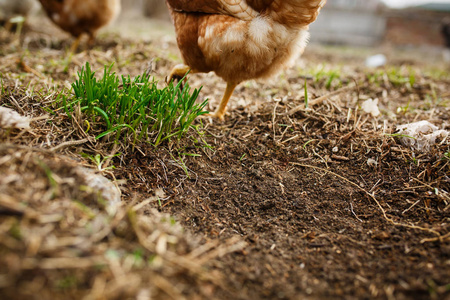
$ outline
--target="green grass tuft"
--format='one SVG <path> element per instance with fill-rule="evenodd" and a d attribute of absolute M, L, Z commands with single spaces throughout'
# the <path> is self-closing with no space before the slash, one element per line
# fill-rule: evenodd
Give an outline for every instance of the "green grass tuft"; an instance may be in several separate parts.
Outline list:
<path fill-rule="evenodd" d="M 120 77 L 111 71 L 112 65 L 104 68 L 103 77 L 98 81 L 88 62 L 78 73 L 78 79 L 72 85 L 74 98 L 63 97 L 63 107 L 70 118 L 79 109 L 86 117 L 91 119 L 90 124 L 92 128 L 101 129 L 101 133 L 96 136 L 97 139 L 109 135 L 115 134 L 115 141 L 118 142 L 121 138 L 133 136 L 133 141 L 147 141 L 156 146 L 165 140 L 169 140 L 175 137 L 179 139 L 190 129 L 194 119 L 203 114 L 208 113 L 203 110 L 207 103 L 207 99 L 199 104 L 195 103 L 201 89 L 196 89 L 191 93 L 187 83 L 181 88 L 182 79 L 176 86 L 171 83 L 163 89 L 157 89 L 157 83 L 145 73 L 134 78 L 122 76 Z"/>
<path fill-rule="evenodd" d="M 342 86 L 342 77 L 341 73 L 342 73 L 341 67 L 330 67 L 329 65 L 325 65 L 321 64 L 309 70 L 307 70 L 307 74 L 311 75 L 315 83 L 313 84 L 323 86 L 328 90 L 333 90 Z"/>
<path fill-rule="evenodd" d="M 415 71 L 411 68 L 399 67 L 389 67 L 391 68 L 380 69 L 366 74 L 367 78 L 371 84 L 376 84 L 379 86 L 387 82 L 391 83 L 395 87 L 400 87 L 404 86 L 408 88 L 408 89 L 412 89 L 416 83 L 417 80 Z"/>

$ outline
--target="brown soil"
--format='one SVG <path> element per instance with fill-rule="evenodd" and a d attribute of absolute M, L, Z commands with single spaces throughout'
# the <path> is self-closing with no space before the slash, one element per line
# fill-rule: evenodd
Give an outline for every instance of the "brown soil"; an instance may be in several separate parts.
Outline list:
<path fill-rule="evenodd" d="M 393 66 L 403 72 L 414 70 L 415 84 L 397 83 L 386 75 L 373 82 L 368 75 L 381 71 L 361 68 L 365 56 L 378 50 L 325 49 L 310 47 L 298 64 L 275 80 L 267 83 L 252 82 L 241 84 L 236 91 L 224 123 L 202 119 L 204 126 L 203 134 L 192 133 L 191 137 L 155 148 L 144 143 L 137 146 L 134 152 L 124 142 L 117 150 L 107 141 L 94 141 L 57 150 L 58 155 L 65 155 L 89 165 L 78 153 L 122 153 L 111 162 L 117 169 L 104 174 L 126 183 L 121 186 L 124 202 L 138 203 L 162 190 L 165 196 L 160 205 L 152 201 L 145 210 L 149 213 L 154 208 L 173 216 L 204 245 L 229 243 L 231 237 L 246 241 L 246 247 L 230 254 L 216 255 L 204 267 L 212 274 L 220 275 L 222 283 L 190 280 L 191 273 L 178 273 L 169 278 L 175 284 L 184 282 L 178 289 L 188 299 L 450 299 L 450 242 L 449 233 L 450 211 L 450 178 L 449 141 L 434 145 L 424 153 L 410 150 L 392 136 L 396 125 L 426 119 L 443 129 L 450 130 L 449 79 L 447 66 L 437 67 L 443 76 L 429 75 L 433 67 L 417 58 L 391 52 Z M 62 88 L 65 80 L 71 81 L 86 60 L 99 70 L 106 64 L 114 60 L 116 73 L 138 75 L 152 57 L 155 76 L 161 81 L 176 62 L 177 49 L 172 36 L 163 40 L 127 40 L 108 37 L 99 41 L 94 50 L 79 53 L 65 67 L 57 63 L 63 54 L 61 48 L 69 45 L 57 36 L 42 50 L 44 38 L 41 33 L 31 32 L 27 41 L 29 47 L 23 61 Z M 56 93 L 29 98 L 17 85 L 37 84 L 46 85 L 36 74 L 25 73 L 15 61 L 20 56 L 8 48 L 1 55 L 6 93 L 2 94 L 0 104 L 18 109 L 33 117 L 45 116 L 42 103 L 56 97 Z M 48 149 L 65 141 L 81 139 L 86 134 L 59 111 L 47 120 L 37 120 L 29 132 L 8 132 L 2 135 L 0 142 Z M 202 96 L 210 99 L 209 110 L 214 108 L 224 89 L 223 81 L 211 75 L 192 75 L 190 83 L 194 88 L 203 85 Z M 345 87 L 349 87 L 307 109 L 303 107 L 293 114 L 288 112 L 304 103 L 303 83 L 307 81 L 310 101 Z M 317 80 L 311 72 L 321 64 L 326 68 L 339 68 L 339 79 L 325 89 L 329 74 Z M 379 98 L 382 115 L 375 118 L 360 111 L 360 103 L 367 98 Z M 57 293 L 57 297 L 69 296 L 75 299 L 90 289 L 91 278 L 79 293 Z M 0 286 L 10 292 L 15 286 Z M 10 38 L 0 45 L 11 45 Z M 201 287 L 185 288 L 190 283 Z M 368 164 L 369 159 L 375 160 L 377 164 Z"/>
<path fill-rule="evenodd" d="M 434 183 L 447 192 L 449 187 L 448 162 L 442 161 L 438 152 L 421 155 L 425 162 L 414 165 L 411 159 L 404 156 L 406 151 L 391 138 L 387 138 L 372 130 L 356 129 L 351 125 L 335 129 L 336 119 L 326 124 L 317 111 L 297 115 L 291 119 L 279 117 L 277 124 L 290 124 L 292 129 L 285 133 L 285 127 L 277 128 L 274 135 L 272 124 L 274 104 L 259 109 L 256 116 L 237 111 L 224 124 L 209 126 L 207 142 L 214 147 L 214 151 L 199 151 L 192 147 L 183 151 L 201 154 L 201 158 L 187 159 L 186 164 L 191 177 L 186 177 L 180 169 L 167 176 L 155 159 L 156 154 L 137 155 L 127 169 L 126 174 L 131 174 L 139 164 L 139 175 L 144 174 L 145 182 L 135 177 L 139 193 L 143 193 L 149 186 L 163 186 L 170 198 L 162 205 L 162 210 L 176 216 L 184 226 L 209 241 L 239 235 L 249 244 L 244 251 L 220 259 L 215 267 L 225 274 L 232 298 L 245 299 L 301 299 L 356 298 L 428 299 L 433 295 L 439 298 L 448 297 L 448 281 L 450 246 L 448 240 L 440 242 L 430 230 L 436 230 L 448 237 L 448 204 L 424 186 Z M 377 167 L 367 165 L 368 158 L 375 158 L 379 163 Z M 286 107 L 279 105 L 278 112 L 287 111 Z M 216 298 L 231 298 L 225 294 Z M 414 230 L 413 224 L 423 227 Z M 338 154 L 331 150 L 338 146 Z"/>

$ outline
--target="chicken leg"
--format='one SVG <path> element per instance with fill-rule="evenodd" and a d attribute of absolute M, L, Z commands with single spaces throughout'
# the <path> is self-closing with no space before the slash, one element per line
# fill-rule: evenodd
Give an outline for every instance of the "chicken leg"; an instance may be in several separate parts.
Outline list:
<path fill-rule="evenodd" d="M 79 35 L 79 36 L 75 38 L 75 39 L 72 43 L 70 48 L 69 49 L 69 53 L 74 54 L 75 54 L 79 46 L 82 36 L 83 35 Z"/>
<path fill-rule="evenodd" d="M 206 116 L 210 116 L 218 119 L 224 122 L 224 116 L 226 111 L 226 107 L 232 94 L 238 83 L 232 82 L 227 82 L 227 86 L 224 94 L 220 103 L 215 112 L 211 114 L 207 114 Z M 195 73 L 196 71 L 191 69 L 189 66 L 182 64 L 177 64 L 172 70 L 167 80 L 168 83 L 175 79 L 181 80 L 185 76 L 187 72 Z"/>
<path fill-rule="evenodd" d="M 238 83 L 232 82 L 227 82 L 227 86 L 225 92 L 219 105 L 216 110 L 213 114 L 209 114 L 209 116 L 216 118 L 222 121 L 224 121 L 224 117 L 226 110 L 227 105 L 232 94 Z"/>

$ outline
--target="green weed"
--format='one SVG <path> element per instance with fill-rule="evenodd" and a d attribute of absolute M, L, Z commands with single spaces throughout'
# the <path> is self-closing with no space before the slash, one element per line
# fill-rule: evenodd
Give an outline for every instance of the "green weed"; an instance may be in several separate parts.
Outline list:
<path fill-rule="evenodd" d="M 203 109 L 207 105 L 207 100 L 199 104 L 195 103 L 200 91 L 196 89 L 191 93 L 187 82 L 181 90 L 182 79 L 176 86 L 171 83 L 163 89 L 157 89 L 157 83 L 145 73 L 134 78 L 122 76 L 120 77 L 111 71 L 112 65 L 104 68 L 103 77 L 98 81 L 88 62 L 78 73 L 78 79 L 72 85 L 74 97 L 70 98 L 64 95 L 62 100 L 64 109 L 70 118 L 78 108 L 90 120 L 91 127 L 101 128 L 102 132 L 95 137 L 98 139 L 115 133 L 115 142 L 124 137 L 133 137 L 133 142 L 140 141 L 148 141 L 156 146 L 165 140 L 169 140 L 175 137 L 179 139 L 190 129 L 195 118 L 206 113 Z"/>
<path fill-rule="evenodd" d="M 191 126 L 197 134 L 198 138 L 194 137 L 196 136 L 191 136 L 192 140 L 196 145 L 194 146 L 197 148 L 205 148 L 211 150 L 213 150 L 213 147 L 207 143 L 207 142 L 205 139 L 205 131 L 202 131 L 201 128 L 203 128 L 203 123 L 201 119 L 200 120 L 200 124 L 196 125 L 191 125 Z"/>
<path fill-rule="evenodd" d="M 312 139 L 310 140 L 309 140 L 303 144 L 302 148 L 306 150 L 308 144 L 316 140 Z"/>
<path fill-rule="evenodd" d="M 185 163 L 181 154 L 178 155 L 179 159 L 178 161 L 170 152 L 170 155 L 175 162 L 179 164 L 179 165 L 183 170 L 188 178 L 190 178 L 189 172 L 187 167 Z"/>
<path fill-rule="evenodd" d="M 308 71 L 308 72 L 313 78 L 315 84 L 323 85 L 328 90 L 334 89 L 339 87 L 342 85 L 341 72 L 341 68 L 337 67 L 338 68 L 331 68 L 328 66 L 320 65 L 315 68 Z"/>
<path fill-rule="evenodd" d="M 407 104 L 404 106 L 397 107 L 397 113 L 399 113 L 406 114 L 410 108 L 410 104 L 411 100 L 409 100 Z"/>
<path fill-rule="evenodd" d="M 56 287 L 59 289 L 65 290 L 69 290 L 77 287 L 78 283 L 78 278 L 74 275 L 69 275 L 59 279 L 56 283 Z"/>
<path fill-rule="evenodd" d="M 120 154 L 122 153 L 118 153 L 112 156 L 106 156 L 102 158 L 100 154 L 92 155 L 90 155 L 85 153 L 81 153 L 81 155 L 82 157 L 90 159 L 97 167 L 98 170 L 101 171 L 112 169 L 115 169 L 115 166 L 109 166 L 105 168 L 103 168 L 103 165 L 108 159 L 122 155 Z"/>
<path fill-rule="evenodd" d="M 4 83 L 3 76 L 0 75 L 0 87 L 1 85 L 0 92 L 0 96 L 5 95 L 6 93 L 6 89 Z"/>
<path fill-rule="evenodd" d="M 394 86 L 398 86 L 407 85 L 410 89 L 414 84 L 416 80 L 415 78 L 415 74 L 411 69 L 407 72 L 405 72 L 399 68 L 391 68 L 386 71 L 389 80 Z"/>
<path fill-rule="evenodd" d="M 446 160 L 450 161 L 450 152 L 446 152 L 444 155 L 443 159 Z"/>
<path fill-rule="evenodd" d="M 450 76 L 450 75 L 447 69 L 435 66 L 429 66 L 424 70 L 423 71 L 423 75 L 429 79 L 436 80 L 448 80 Z"/>
<path fill-rule="evenodd" d="M 23 236 L 21 229 L 20 224 L 16 222 L 15 221 L 9 229 L 9 234 L 14 238 L 18 240 L 21 240 Z"/>
<path fill-rule="evenodd" d="M 401 133 L 387 134 L 387 133 L 384 135 L 392 137 L 407 138 L 413 139 L 415 140 L 416 138 L 412 136 L 406 135 Z"/>
<path fill-rule="evenodd" d="M 140 269 L 144 267 L 146 262 L 145 263 L 144 256 L 144 250 L 140 248 L 139 248 L 131 253 L 130 253 L 126 256 L 124 260 L 134 267 Z"/>
<path fill-rule="evenodd" d="M 413 87 L 416 82 L 416 75 L 414 71 L 415 70 L 396 67 L 390 67 L 392 68 L 380 69 L 366 74 L 367 80 L 368 78 L 369 83 L 378 85 L 379 86 L 384 83 L 389 82 L 396 87 L 406 86 L 409 90 Z"/>

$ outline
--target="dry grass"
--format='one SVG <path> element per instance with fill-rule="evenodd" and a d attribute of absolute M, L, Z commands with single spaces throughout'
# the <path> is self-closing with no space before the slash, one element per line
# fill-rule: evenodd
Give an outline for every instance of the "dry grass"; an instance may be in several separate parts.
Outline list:
<path fill-rule="evenodd" d="M 83 170 L 73 159 L 30 147 L 0 144 L 0 171 L 2 175 L 0 182 L 0 250 L 2 254 L 0 258 L 0 286 L 3 295 L 10 299 L 29 297 L 39 294 L 41 298 L 62 299 L 68 297 L 88 299 L 122 299 L 130 296 L 149 295 L 157 299 L 183 299 L 183 294 L 198 293 L 208 298 L 211 292 L 221 288 L 221 276 L 207 269 L 209 261 L 221 255 L 242 249 L 243 243 L 233 239 L 226 245 L 201 245 L 198 240 L 183 230 L 171 216 L 147 208 L 149 203 L 158 201 L 158 196 L 147 199 L 138 204 L 134 201 L 128 205 L 110 203 L 96 190 L 89 188 L 89 171 Z"/>

